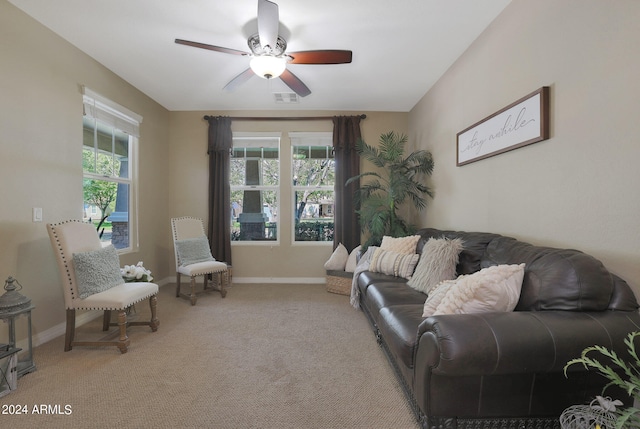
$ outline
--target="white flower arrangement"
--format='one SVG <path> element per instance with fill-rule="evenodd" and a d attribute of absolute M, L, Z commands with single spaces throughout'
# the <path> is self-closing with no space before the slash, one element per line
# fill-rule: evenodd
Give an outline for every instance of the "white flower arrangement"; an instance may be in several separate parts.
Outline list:
<path fill-rule="evenodd" d="M 154 279 L 151 274 L 151 271 L 144 268 L 142 260 L 135 265 L 126 265 L 120 269 L 121 275 L 125 282 L 150 282 Z"/>

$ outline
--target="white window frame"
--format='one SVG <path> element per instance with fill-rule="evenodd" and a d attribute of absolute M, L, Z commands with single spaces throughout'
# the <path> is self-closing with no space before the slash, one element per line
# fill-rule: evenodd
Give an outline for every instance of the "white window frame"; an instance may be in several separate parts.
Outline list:
<path fill-rule="evenodd" d="M 123 178 L 112 175 L 108 177 L 98 174 L 83 171 L 83 179 L 107 180 L 118 183 L 124 183 L 129 185 L 128 217 L 128 225 L 129 247 L 117 249 L 120 254 L 139 251 L 138 216 L 138 148 L 140 133 L 140 127 L 143 117 L 84 86 L 82 90 L 83 96 L 83 107 L 84 115 L 129 135 L 129 143 L 128 178 Z"/>
<path fill-rule="evenodd" d="M 251 240 L 231 240 L 231 246 L 272 246 L 280 244 L 281 236 L 282 220 L 281 211 L 282 205 L 280 189 L 282 185 L 282 132 L 233 132 L 233 147 L 255 148 L 270 147 L 278 147 L 278 185 L 231 185 L 231 192 L 236 191 L 248 190 L 271 191 L 275 192 L 277 204 L 276 205 L 278 216 L 276 223 L 276 240 L 255 241 Z"/>
<path fill-rule="evenodd" d="M 290 159 L 292 175 L 293 171 L 294 151 L 296 147 L 305 146 L 324 146 L 329 148 L 329 151 L 333 149 L 333 132 L 289 132 L 288 135 L 290 139 L 291 148 Z M 295 198 L 295 193 L 309 188 L 308 186 L 292 185 L 291 194 L 291 199 L 292 203 L 291 212 L 292 219 L 291 226 L 291 246 L 333 246 L 333 241 L 296 241 L 295 232 L 294 206 Z M 333 191 L 335 200 L 335 184 L 316 187 L 314 189 Z M 334 229 L 335 227 L 335 212 L 334 215 Z"/>

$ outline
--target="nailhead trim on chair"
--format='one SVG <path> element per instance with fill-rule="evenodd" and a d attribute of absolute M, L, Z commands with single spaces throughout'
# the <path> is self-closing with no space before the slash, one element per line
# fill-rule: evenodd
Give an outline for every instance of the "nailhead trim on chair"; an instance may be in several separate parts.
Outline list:
<path fill-rule="evenodd" d="M 80 221 L 76 220 L 70 220 L 52 224 L 50 224 L 52 232 L 54 236 L 58 250 L 62 257 L 67 277 L 69 281 L 72 300 L 76 299 L 75 285 L 72 277 L 70 271 L 71 270 L 70 265 L 64 252 L 57 233 L 56 227 L 60 226 L 65 224 L 74 222 L 81 223 Z"/>

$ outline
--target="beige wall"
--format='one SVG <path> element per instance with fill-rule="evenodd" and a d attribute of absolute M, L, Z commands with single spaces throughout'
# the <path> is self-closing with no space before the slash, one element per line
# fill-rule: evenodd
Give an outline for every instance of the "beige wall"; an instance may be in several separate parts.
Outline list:
<path fill-rule="evenodd" d="M 64 327 L 64 306 L 58 272 L 46 230 L 46 223 L 82 217 L 82 100 L 81 85 L 85 85 L 144 117 L 141 126 L 139 176 L 139 235 L 141 247 L 139 252 L 121 256 L 121 262 L 129 264 L 142 260 L 161 278 L 170 274 L 169 267 L 158 264 L 166 246 L 156 232 L 167 227 L 169 220 L 164 190 L 169 182 L 167 152 L 169 112 L 90 58 L 27 16 L 4 0 L 0 0 L 0 186 L 1 190 L 0 213 L 0 275 L 2 283 L 10 275 L 16 277 L 24 287 L 22 293 L 30 298 L 36 307 L 32 315 L 36 340 L 46 340 Z M 33 223 L 31 213 L 34 206 L 43 208 L 43 223 Z M 6 342 L 5 328 L 0 331 L 0 342 Z"/>
<path fill-rule="evenodd" d="M 24 287 L 23 293 L 31 299 L 36 308 L 33 313 L 35 343 L 40 343 L 64 332 L 64 306 L 58 271 L 46 231 L 46 223 L 80 217 L 82 208 L 81 125 L 83 85 L 143 116 L 139 149 L 139 228 L 140 252 L 121 255 L 121 264 L 131 264 L 142 260 L 161 284 L 174 280 L 174 260 L 169 221 L 172 216 L 191 215 L 206 217 L 207 169 L 206 146 L 207 125 L 203 118 L 204 114 L 226 114 L 259 116 L 273 114 L 268 112 L 169 112 L 107 69 L 63 40 L 4 0 L 0 0 L 0 185 L 2 200 L 0 207 L 0 275 L 2 282 L 11 275 L 17 278 Z M 234 275 L 240 277 L 293 278 L 324 277 L 322 266 L 332 249 L 322 246 L 299 251 L 284 242 L 276 249 L 234 248 Z M 392 129 L 407 132 L 408 113 L 378 113 L 356 112 L 369 114 L 361 125 L 366 141 L 377 141 L 379 134 Z M 275 131 L 331 130 L 331 122 L 290 122 L 234 123 L 234 131 Z M 279 112 L 275 115 L 336 115 L 350 112 Z M 43 223 L 31 222 L 32 207 L 43 207 Z M 7 342 L 5 330 L 0 330 L 0 342 Z M 24 329 L 17 337 L 25 338 Z"/>
<path fill-rule="evenodd" d="M 416 144 L 432 150 L 437 164 L 432 180 L 437 194 L 421 223 L 435 227 L 503 233 L 537 244 L 580 249 L 601 259 L 610 270 L 626 279 L 636 291 L 640 291 L 640 193 L 639 142 L 640 58 L 638 54 L 640 2 L 629 0 L 610 2 L 599 0 L 530 1 L 514 0 L 411 112 L 409 131 Z M 456 133 L 542 86 L 551 86 L 551 139 L 461 167 L 456 167 Z"/>
<path fill-rule="evenodd" d="M 207 219 L 207 191 L 208 159 L 206 152 L 208 124 L 202 117 L 206 115 L 249 116 L 324 116 L 364 114 L 368 116 L 360 123 L 364 141 L 376 145 L 380 134 L 393 130 L 402 133 L 407 133 L 408 113 L 354 112 L 296 111 L 261 112 L 249 111 L 229 112 L 171 112 L 169 157 L 172 162 L 168 173 L 172 179 L 170 185 L 171 215 L 176 216 L 190 215 Z M 264 243 L 254 244 L 233 243 L 232 250 L 234 281 L 290 281 L 301 278 L 310 281 L 323 280 L 325 275 L 323 265 L 332 253 L 332 244 L 292 244 L 290 229 L 292 218 L 286 207 L 291 207 L 291 189 L 284 180 L 281 195 L 281 238 L 279 244 L 273 245 Z M 282 172 L 284 177 L 290 171 L 284 160 L 290 158 L 290 143 L 286 133 L 298 131 L 332 131 L 332 121 L 237 121 L 232 124 L 233 132 L 282 132 L 281 151 L 283 161 Z"/>

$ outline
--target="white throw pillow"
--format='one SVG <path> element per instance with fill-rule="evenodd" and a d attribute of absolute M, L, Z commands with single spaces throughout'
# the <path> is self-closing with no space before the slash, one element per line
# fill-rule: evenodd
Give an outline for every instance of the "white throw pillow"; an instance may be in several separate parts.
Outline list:
<path fill-rule="evenodd" d="M 347 250 L 341 242 L 334 251 L 330 257 L 328 261 L 325 262 L 324 267 L 327 270 L 344 271 L 346 264 L 349 254 Z"/>
<path fill-rule="evenodd" d="M 407 283 L 407 285 L 426 294 L 430 293 L 431 289 L 444 280 L 452 280 L 456 278 L 456 267 L 458 263 L 460 253 L 463 249 L 463 241 L 459 238 L 451 240 L 444 238 L 430 238 L 425 245 L 414 273 L 412 277 Z"/>
<path fill-rule="evenodd" d="M 346 263 L 345 270 L 347 272 L 354 272 L 357 265 L 357 256 L 361 249 L 360 245 L 353 249 L 351 253 L 350 253 Z"/>
<path fill-rule="evenodd" d="M 490 312 L 508 312 L 514 310 L 519 300 L 524 274 L 525 263 L 517 265 L 498 265 L 485 268 L 473 274 L 459 277 L 451 287 L 433 313 L 433 315 L 446 314 L 468 314 Z"/>
<path fill-rule="evenodd" d="M 404 254 L 415 254 L 416 250 L 417 244 L 421 237 L 420 235 L 412 235 L 414 236 L 400 237 L 397 238 L 389 236 L 384 236 L 380 246 L 381 249 L 392 251 Z"/>
<path fill-rule="evenodd" d="M 369 271 L 409 279 L 412 275 L 419 258 L 419 254 L 404 254 L 392 251 L 385 250 L 381 248 L 378 248 L 373 255 L 369 267 Z"/>
<path fill-rule="evenodd" d="M 433 315 L 435 311 L 438 306 L 442 301 L 450 289 L 456 282 L 456 280 L 445 280 L 432 288 L 426 300 L 424 305 L 422 317 L 429 317 Z"/>

